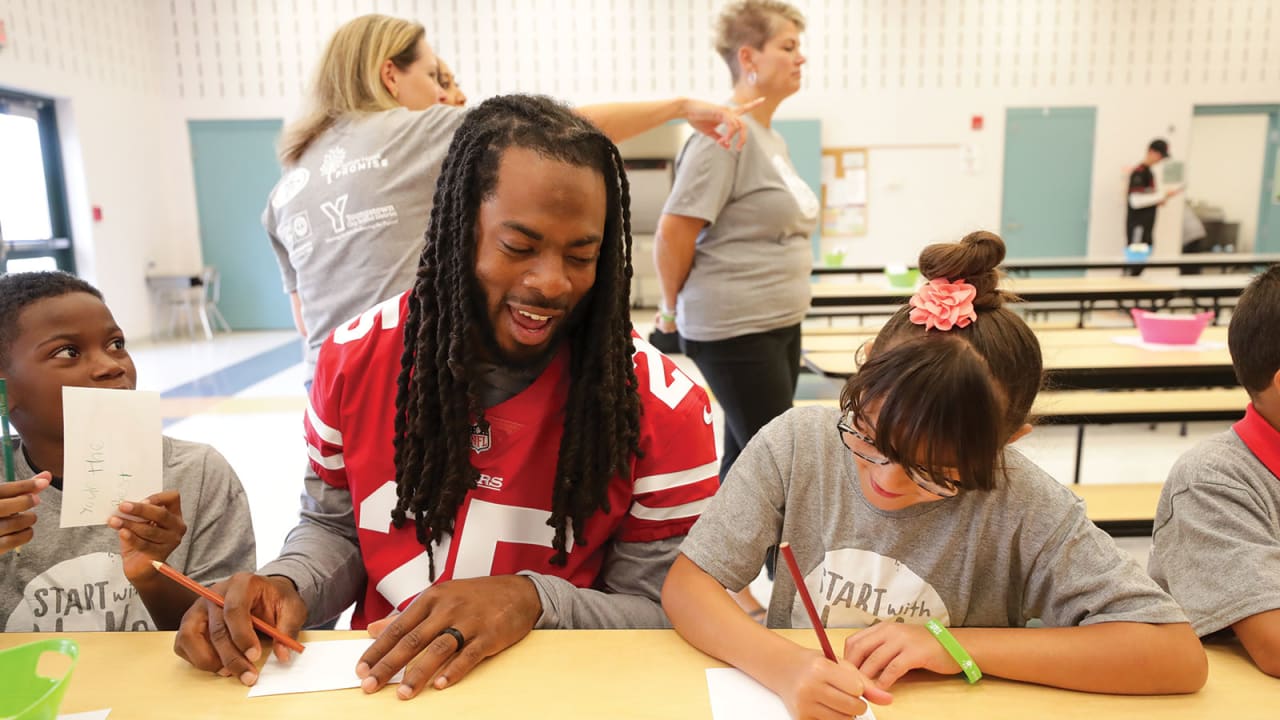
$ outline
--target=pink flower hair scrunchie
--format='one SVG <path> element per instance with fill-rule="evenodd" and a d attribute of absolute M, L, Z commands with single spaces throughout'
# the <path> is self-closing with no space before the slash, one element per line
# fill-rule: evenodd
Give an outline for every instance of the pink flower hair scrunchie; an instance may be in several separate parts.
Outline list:
<path fill-rule="evenodd" d="M 936 278 L 921 286 L 909 302 L 911 308 L 909 319 L 912 323 L 925 326 L 926 330 L 935 329 L 947 331 L 955 327 L 964 328 L 978 318 L 973 304 L 976 294 L 976 288 L 962 279 L 952 281 L 942 278 Z"/>

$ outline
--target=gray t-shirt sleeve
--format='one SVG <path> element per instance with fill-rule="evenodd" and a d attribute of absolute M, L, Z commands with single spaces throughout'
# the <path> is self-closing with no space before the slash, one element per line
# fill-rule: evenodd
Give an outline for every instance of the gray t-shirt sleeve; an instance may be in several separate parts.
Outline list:
<path fill-rule="evenodd" d="M 200 473 L 199 492 L 195 498 L 183 498 L 184 520 L 188 526 L 185 542 L 188 548 L 184 564 L 179 570 L 204 586 L 224 580 L 237 572 L 252 572 L 256 566 L 256 548 L 251 515 L 246 495 L 236 474 L 224 457 L 212 447 L 191 443 L 187 447 L 198 448 L 189 459 L 171 458 L 171 465 L 179 472 Z M 183 446 L 175 444 L 175 457 L 181 453 L 176 448 Z"/>
<path fill-rule="evenodd" d="M 308 625 L 316 625 L 336 617 L 359 598 L 367 579 L 359 548 L 353 505 L 349 491 L 335 488 L 322 481 L 308 465 L 305 478 L 305 491 L 302 497 L 301 522 L 289 534 L 279 556 L 259 570 L 260 575 L 277 575 L 289 578 L 295 585 L 308 610 Z"/>
<path fill-rule="evenodd" d="M 661 589 L 667 573 L 679 550 L 682 537 L 678 536 L 655 541 L 630 543 L 614 542 L 609 548 L 600 575 L 601 589 L 580 588 L 559 577 L 533 573 L 524 573 L 533 581 L 544 609 L 534 629 L 638 629 L 671 627 L 660 605 Z"/>
<path fill-rule="evenodd" d="M 795 414 L 785 414 L 776 418 L 757 433 L 742 451 L 721 488 L 690 531 L 680 549 L 683 554 L 727 589 L 737 593 L 759 575 L 768 548 L 778 543 L 781 536 L 788 481 L 781 468 L 790 468 L 789 454 Z"/>
<path fill-rule="evenodd" d="M 1216 632 L 1252 615 L 1280 608 L 1280 541 L 1277 518 L 1269 515 L 1265 502 L 1254 490 L 1213 463 L 1194 457 L 1184 457 L 1172 470 L 1163 494 L 1153 535 L 1152 572 L 1158 582 L 1183 606 L 1197 634 L 1203 636 Z"/>
<path fill-rule="evenodd" d="M 1120 621 L 1162 624 L 1186 622 L 1186 616 L 1174 601 L 1152 581 L 1130 556 L 1118 548 L 1109 536 L 1088 520 L 1082 499 L 1074 498 L 1058 525 L 1038 548 L 1020 548 L 1031 566 L 1025 570 L 1025 616 L 1040 619 L 1049 627 L 1062 627 Z"/>
<path fill-rule="evenodd" d="M 688 216 L 714 223 L 732 195 L 739 151 L 727 151 L 706 136 L 696 135 L 691 137 L 679 161 L 671 192 L 663 209 L 663 214 Z"/>
<path fill-rule="evenodd" d="M 297 274 L 289 258 L 289 250 L 278 235 L 276 214 L 270 200 L 262 214 L 261 222 L 266 233 L 271 248 L 276 258 L 281 275 L 283 291 L 287 294 L 297 291 Z"/>

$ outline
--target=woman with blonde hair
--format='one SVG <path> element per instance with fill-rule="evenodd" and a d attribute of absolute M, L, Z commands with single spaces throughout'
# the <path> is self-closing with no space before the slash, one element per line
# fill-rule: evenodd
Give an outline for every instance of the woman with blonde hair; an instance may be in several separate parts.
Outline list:
<path fill-rule="evenodd" d="M 374 305 L 412 287 L 443 158 L 467 110 L 443 104 L 448 98 L 438 83 L 439 64 L 419 23 L 382 15 L 364 15 L 341 26 L 328 43 L 315 75 L 308 112 L 285 130 L 279 151 L 285 174 L 272 191 L 262 220 L 281 268 L 285 293 L 290 294 L 297 328 L 307 339 L 308 378 L 322 343 L 331 330 Z M 738 114 L 751 108 L 732 109 L 678 97 L 663 101 L 605 104 L 576 109 L 616 142 L 680 117 L 726 149 L 745 132 Z"/>

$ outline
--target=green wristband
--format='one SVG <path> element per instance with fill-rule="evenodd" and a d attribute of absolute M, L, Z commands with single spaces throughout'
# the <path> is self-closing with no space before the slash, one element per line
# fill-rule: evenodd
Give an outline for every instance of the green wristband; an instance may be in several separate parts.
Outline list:
<path fill-rule="evenodd" d="M 936 620 L 931 619 L 924 625 L 959 665 L 970 684 L 976 683 L 982 676 L 980 669 L 967 652 L 947 629 Z"/>

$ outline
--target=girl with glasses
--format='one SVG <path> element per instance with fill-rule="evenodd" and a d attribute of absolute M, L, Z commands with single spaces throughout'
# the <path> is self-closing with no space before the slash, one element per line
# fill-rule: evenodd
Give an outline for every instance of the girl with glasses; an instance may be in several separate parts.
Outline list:
<path fill-rule="evenodd" d="M 865 709 L 863 699 L 887 703 L 889 687 L 912 668 L 976 679 L 983 674 L 1089 692 L 1144 694 L 1192 692 L 1203 686 L 1207 661 L 1182 611 L 1111 538 L 1090 523 L 1078 498 L 1010 445 L 1030 431 L 1029 414 L 1042 380 L 1042 357 L 1036 335 L 1004 304 L 1013 298 L 995 287 L 1006 246 L 996 234 L 977 232 L 957 243 L 929 245 L 918 261 L 927 283 L 885 324 L 841 394 L 841 408 L 799 407 L 777 418 L 747 444 L 726 482 L 687 537 L 663 587 L 663 604 L 676 629 L 697 648 L 738 667 L 778 693 L 796 718 L 846 718 Z M 789 541 L 824 626 L 867 628 L 848 637 L 839 664 L 752 623 L 724 590 L 738 591 L 757 576 L 767 548 Z M 790 575 L 776 575 L 766 624 L 774 628 L 807 627 L 810 623 Z"/>

